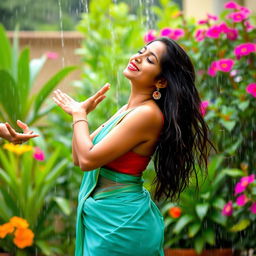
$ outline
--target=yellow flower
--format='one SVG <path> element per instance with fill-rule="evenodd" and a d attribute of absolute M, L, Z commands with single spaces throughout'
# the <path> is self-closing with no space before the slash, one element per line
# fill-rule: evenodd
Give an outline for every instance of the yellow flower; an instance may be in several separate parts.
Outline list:
<path fill-rule="evenodd" d="M 18 155 L 24 154 L 24 153 L 32 150 L 33 148 L 32 146 L 28 145 L 15 145 L 11 143 L 7 143 L 9 144 L 6 144 L 2 147 L 5 149 Z"/>
<path fill-rule="evenodd" d="M 15 227 L 17 228 L 21 228 L 25 229 L 23 228 L 28 228 L 29 224 L 28 223 L 25 219 L 15 216 L 10 219 L 10 223 Z"/>
<path fill-rule="evenodd" d="M 19 248 L 23 249 L 24 248 L 32 245 L 33 244 L 34 234 L 30 229 L 24 228 L 17 228 L 14 234 L 15 236 L 13 240 L 14 244 Z"/>
<path fill-rule="evenodd" d="M 14 226 L 10 223 L 6 223 L 2 225 L 0 225 L 0 238 L 5 238 L 6 235 L 12 233 L 14 230 Z"/>

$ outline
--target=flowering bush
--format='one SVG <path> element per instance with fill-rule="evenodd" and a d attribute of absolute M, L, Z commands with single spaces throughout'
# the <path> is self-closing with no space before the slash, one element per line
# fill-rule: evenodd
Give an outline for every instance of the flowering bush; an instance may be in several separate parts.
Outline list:
<path fill-rule="evenodd" d="M 16 216 L 14 216 L 8 222 L 1 225 L 0 226 L 0 239 L 3 239 L 7 237 L 7 235 L 13 234 L 14 235 L 13 242 L 18 248 L 23 249 L 32 245 L 33 244 L 34 234 L 31 229 L 27 228 L 29 227 L 29 223 L 24 219 Z"/>
<path fill-rule="evenodd" d="M 255 174 L 248 175 L 247 166 L 241 170 L 236 170 L 237 175 L 239 173 L 243 175 L 235 185 L 233 195 L 234 199 L 227 202 L 224 206 L 222 210 L 222 215 L 227 218 L 227 227 L 230 232 L 235 233 L 240 233 L 246 230 L 247 234 L 246 239 L 243 240 L 242 243 L 237 239 L 236 244 L 237 247 L 241 246 L 245 247 L 251 247 L 255 246 L 253 239 L 255 235 L 254 230 L 250 230 L 251 224 L 255 223 L 256 219 L 256 183 Z"/>

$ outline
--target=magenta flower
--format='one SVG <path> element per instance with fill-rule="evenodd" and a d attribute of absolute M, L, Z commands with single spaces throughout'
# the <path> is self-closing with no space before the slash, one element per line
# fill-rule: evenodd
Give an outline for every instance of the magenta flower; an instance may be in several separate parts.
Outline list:
<path fill-rule="evenodd" d="M 206 113 L 206 110 L 209 105 L 209 101 L 205 100 L 207 101 L 202 101 L 200 105 L 200 112 L 202 115 L 203 117 Z"/>
<path fill-rule="evenodd" d="M 33 155 L 34 158 L 39 161 L 44 161 L 45 158 L 45 154 L 44 153 L 40 148 L 36 147 Z"/>
<path fill-rule="evenodd" d="M 240 8 L 240 4 L 239 6 L 236 2 L 232 1 L 228 1 L 230 2 L 225 3 L 224 8 L 229 9 L 239 9 Z"/>
<path fill-rule="evenodd" d="M 208 70 L 208 74 L 213 77 L 215 76 L 218 70 L 218 61 L 213 61 L 210 66 Z"/>
<path fill-rule="evenodd" d="M 228 30 L 226 32 L 227 38 L 231 40 L 236 40 L 238 36 L 238 30 L 234 28 L 228 28 Z"/>
<path fill-rule="evenodd" d="M 200 25 L 207 24 L 208 22 L 207 18 L 206 20 L 198 20 L 197 24 L 198 23 Z"/>
<path fill-rule="evenodd" d="M 183 29 L 175 29 L 173 34 L 173 38 L 171 39 L 178 40 L 182 37 L 183 37 L 185 33 Z"/>
<path fill-rule="evenodd" d="M 54 52 L 47 52 L 46 55 L 48 59 L 57 59 L 58 57 L 58 53 Z"/>
<path fill-rule="evenodd" d="M 233 22 L 239 23 L 240 22 L 248 18 L 248 14 L 241 11 L 238 12 L 230 13 L 227 17 L 233 20 Z"/>
<path fill-rule="evenodd" d="M 208 20 L 212 20 L 217 21 L 218 20 L 218 16 L 213 15 L 209 14 L 207 14 L 207 16 Z"/>
<path fill-rule="evenodd" d="M 218 38 L 221 33 L 220 27 L 217 25 L 212 25 L 214 26 L 210 27 L 206 33 L 206 36 L 212 38 Z"/>
<path fill-rule="evenodd" d="M 195 35 L 196 41 L 200 41 L 204 40 L 206 32 L 206 30 L 204 29 L 198 29 L 197 31 L 196 29 Z"/>
<path fill-rule="evenodd" d="M 247 20 L 245 21 L 244 22 L 244 23 L 246 27 L 246 31 L 249 32 L 255 28 L 252 24 L 251 26 L 251 23 Z"/>
<path fill-rule="evenodd" d="M 231 216 L 233 212 L 233 208 L 232 201 L 229 201 L 229 202 L 225 204 L 222 210 L 222 215 L 225 216 Z"/>
<path fill-rule="evenodd" d="M 219 23 L 219 28 L 221 33 L 227 33 L 230 28 L 229 28 L 225 22 L 224 22 L 220 24 Z"/>
<path fill-rule="evenodd" d="M 256 83 L 253 83 L 249 84 L 246 88 L 246 92 L 250 94 L 255 98 L 256 98 Z"/>
<path fill-rule="evenodd" d="M 244 206 L 248 201 L 248 199 L 245 194 L 241 194 L 243 195 L 238 196 L 236 200 L 237 205 L 242 206 Z"/>
<path fill-rule="evenodd" d="M 155 30 L 149 30 L 144 36 L 144 42 L 147 43 L 148 43 L 156 39 L 156 34 Z"/>
<path fill-rule="evenodd" d="M 256 44 L 252 43 L 245 43 L 241 44 L 235 47 L 234 52 L 234 53 L 238 59 L 239 58 L 242 56 L 249 55 L 251 53 L 256 51 Z"/>
<path fill-rule="evenodd" d="M 243 6 L 239 6 L 241 7 L 239 8 L 240 12 L 242 12 L 247 15 L 249 15 L 251 12 L 249 9 Z"/>
<path fill-rule="evenodd" d="M 255 175 L 253 173 L 252 175 L 246 176 L 241 178 L 239 182 L 235 185 L 235 195 L 236 195 L 244 191 L 250 183 L 252 183 L 254 180 Z"/>
<path fill-rule="evenodd" d="M 256 214 L 256 202 L 252 203 L 251 208 L 250 206 L 250 211 L 254 214 Z"/>
<path fill-rule="evenodd" d="M 217 69 L 220 71 L 224 72 L 228 72 L 231 71 L 232 68 L 234 64 L 234 61 L 231 59 L 222 59 L 218 61 Z"/>
<path fill-rule="evenodd" d="M 184 36 L 184 34 L 185 34 L 183 29 L 173 29 L 166 27 L 167 28 L 163 28 L 160 32 L 160 35 L 163 36 L 168 37 L 174 40 L 177 40 Z"/>

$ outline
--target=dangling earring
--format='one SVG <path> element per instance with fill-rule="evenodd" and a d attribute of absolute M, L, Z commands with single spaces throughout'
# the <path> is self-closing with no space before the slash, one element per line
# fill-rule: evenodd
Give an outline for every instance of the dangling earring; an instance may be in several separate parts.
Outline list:
<path fill-rule="evenodd" d="M 161 98 L 161 94 L 159 90 L 159 88 L 157 88 L 157 90 L 153 92 L 152 96 L 155 100 L 159 100 Z"/>

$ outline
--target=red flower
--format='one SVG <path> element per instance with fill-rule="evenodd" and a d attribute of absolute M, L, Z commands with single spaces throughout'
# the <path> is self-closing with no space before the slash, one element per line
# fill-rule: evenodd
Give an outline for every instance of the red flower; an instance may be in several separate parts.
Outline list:
<path fill-rule="evenodd" d="M 173 207 L 169 209 L 169 215 L 173 218 L 179 218 L 181 214 L 182 210 L 181 212 L 181 208 L 177 207 Z"/>

